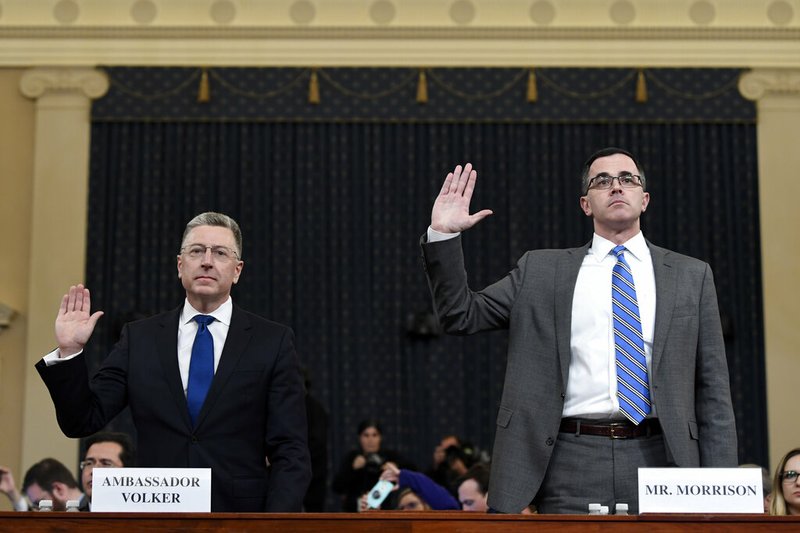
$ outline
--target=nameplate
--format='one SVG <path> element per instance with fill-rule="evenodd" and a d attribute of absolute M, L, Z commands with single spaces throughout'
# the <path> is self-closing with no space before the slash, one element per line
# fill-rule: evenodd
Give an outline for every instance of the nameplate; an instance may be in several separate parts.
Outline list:
<path fill-rule="evenodd" d="M 761 469 L 756 468 L 638 468 L 639 513 L 756 513 L 763 514 L 763 490 Z"/>
<path fill-rule="evenodd" d="M 95 468 L 93 471 L 91 512 L 211 512 L 211 468 Z"/>

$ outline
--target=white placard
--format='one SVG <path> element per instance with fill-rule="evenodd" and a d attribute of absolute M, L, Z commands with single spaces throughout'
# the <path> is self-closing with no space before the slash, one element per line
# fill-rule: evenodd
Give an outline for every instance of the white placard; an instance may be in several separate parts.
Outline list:
<path fill-rule="evenodd" d="M 211 502 L 211 468 L 95 468 L 93 472 L 91 512 L 210 512 Z"/>
<path fill-rule="evenodd" d="M 756 513 L 763 514 L 763 490 L 761 469 L 755 468 L 638 468 L 639 513 Z"/>

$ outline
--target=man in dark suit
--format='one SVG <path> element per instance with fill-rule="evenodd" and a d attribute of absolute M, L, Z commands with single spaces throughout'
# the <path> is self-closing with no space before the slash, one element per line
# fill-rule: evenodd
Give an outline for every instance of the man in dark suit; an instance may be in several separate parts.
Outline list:
<path fill-rule="evenodd" d="M 102 428 L 128 404 L 138 433 L 139 466 L 148 467 L 209 467 L 212 472 L 211 511 L 240 512 L 272 511 L 283 512 L 299 511 L 311 476 L 303 386 L 290 329 L 247 312 L 233 304 L 229 293 L 243 271 L 241 230 L 234 220 L 220 213 L 202 213 L 187 224 L 177 260 L 178 275 L 186 292 L 186 300 L 180 308 L 124 326 L 120 339 L 90 382 L 82 350 L 103 312 L 90 313 L 90 292 L 81 285 L 73 286 L 63 298 L 56 321 L 57 349 L 35 365 L 53 398 L 60 427 L 68 437 L 85 437 Z"/>
<path fill-rule="evenodd" d="M 87 439 L 84 443 L 86 451 L 79 465 L 81 482 L 84 492 L 84 497 L 80 500 L 79 511 L 86 512 L 91 511 L 91 501 L 93 489 L 93 473 L 95 468 L 119 468 L 136 466 L 135 461 L 135 453 L 132 441 L 127 434 L 115 432 L 98 432 Z"/>
<path fill-rule="evenodd" d="M 489 210 L 468 213 L 477 175 L 470 165 L 456 167 L 446 178 L 432 210 L 431 224 L 421 246 L 435 305 L 446 331 L 458 334 L 505 328 L 509 330 L 508 360 L 504 389 L 498 415 L 488 505 L 499 512 L 516 513 L 533 502 L 541 513 L 586 513 L 588 503 L 628 503 L 632 512 L 638 512 L 637 471 L 638 467 L 732 467 L 737 465 L 737 445 L 724 346 L 712 273 L 707 263 L 655 246 L 645 240 L 640 230 L 640 217 L 650 202 L 643 170 L 629 151 L 611 147 L 592 154 L 583 167 L 581 209 L 593 219 L 594 238 L 582 248 L 528 251 L 506 277 L 478 292 L 469 290 L 459 234 L 493 213 Z"/>

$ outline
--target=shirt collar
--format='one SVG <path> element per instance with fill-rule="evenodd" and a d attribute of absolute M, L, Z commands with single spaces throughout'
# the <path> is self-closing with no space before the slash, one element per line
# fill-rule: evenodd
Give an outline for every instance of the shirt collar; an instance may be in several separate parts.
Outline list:
<path fill-rule="evenodd" d="M 215 320 L 230 327 L 230 323 L 232 314 L 232 298 L 229 296 L 227 300 L 215 310 L 207 314 L 215 318 Z M 181 315 L 181 324 L 186 324 L 192 321 L 195 316 L 199 314 L 206 314 L 197 311 L 189 302 L 186 298 Z"/>
<path fill-rule="evenodd" d="M 623 244 L 628 252 L 639 261 L 650 255 L 650 252 L 642 232 L 641 231 Z M 613 248 L 617 246 L 616 244 L 595 233 L 593 239 L 590 249 L 593 256 L 598 263 L 603 261 L 609 254 Z"/>

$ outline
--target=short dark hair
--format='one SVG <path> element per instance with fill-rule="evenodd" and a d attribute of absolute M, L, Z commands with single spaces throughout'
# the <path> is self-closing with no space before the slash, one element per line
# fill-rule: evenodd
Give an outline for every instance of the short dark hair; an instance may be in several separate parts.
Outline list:
<path fill-rule="evenodd" d="M 371 427 L 375 428 L 379 434 L 383 433 L 381 425 L 379 421 L 375 419 L 367 419 L 361 421 L 358 426 L 357 431 L 358 436 L 365 430 Z"/>
<path fill-rule="evenodd" d="M 461 484 L 469 480 L 474 480 L 478 486 L 479 491 L 483 496 L 487 493 L 489 488 L 490 470 L 486 464 L 478 463 L 469 468 L 469 469 L 464 475 L 457 479 L 455 486 L 459 488 Z"/>
<path fill-rule="evenodd" d="M 85 447 L 84 458 L 89 448 L 94 444 L 106 442 L 111 442 L 119 444 L 121 448 L 119 458 L 124 467 L 134 467 L 136 462 L 135 449 L 132 441 L 128 434 L 117 432 L 99 432 L 85 439 Z"/>
<path fill-rule="evenodd" d="M 603 157 L 607 157 L 616 154 L 620 154 L 625 155 L 632 159 L 637 168 L 641 181 L 643 190 L 646 190 L 646 182 L 644 170 L 642 166 L 634 155 L 630 152 L 624 149 L 616 147 L 607 147 L 593 153 L 584 163 L 581 174 L 581 189 L 582 195 L 587 195 L 589 184 L 589 171 L 592 164 L 595 160 Z"/>
<path fill-rule="evenodd" d="M 59 482 L 64 484 L 69 488 L 79 488 L 76 479 L 66 466 L 57 460 L 52 458 L 45 458 L 29 468 L 25 474 L 22 488 L 23 492 L 36 483 L 42 490 L 51 491 L 54 483 Z"/>
<path fill-rule="evenodd" d="M 193 229 L 200 226 L 214 226 L 227 228 L 232 231 L 237 249 L 236 251 L 239 259 L 242 259 L 242 252 L 243 240 L 241 231 L 237 222 L 229 216 L 222 213 L 214 212 L 206 212 L 198 215 L 188 222 L 185 228 L 181 241 L 181 249 L 184 246 L 188 233 Z"/>

